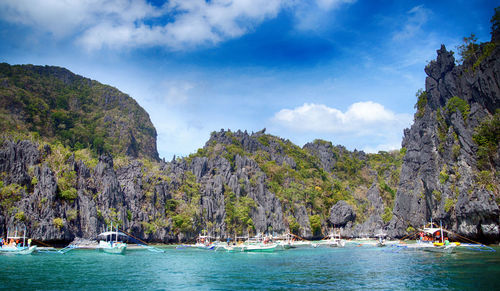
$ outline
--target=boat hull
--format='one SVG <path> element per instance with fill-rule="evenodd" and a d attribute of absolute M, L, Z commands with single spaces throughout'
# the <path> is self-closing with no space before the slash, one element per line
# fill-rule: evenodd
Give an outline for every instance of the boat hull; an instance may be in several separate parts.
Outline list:
<path fill-rule="evenodd" d="M 109 254 L 124 254 L 126 250 L 126 246 L 125 246 L 121 245 L 123 246 L 113 247 L 105 247 L 101 248 L 102 251 Z"/>
<path fill-rule="evenodd" d="M 343 247 L 345 246 L 345 242 L 342 240 L 338 240 L 334 241 L 321 241 L 315 244 L 313 244 L 313 247 L 317 248 L 320 247 L 335 247 L 333 248 L 339 247 Z"/>
<path fill-rule="evenodd" d="M 213 250 L 217 247 L 216 246 L 212 244 L 208 245 L 200 244 L 195 244 L 194 247 L 199 249 L 208 250 Z"/>
<path fill-rule="evenodd" d="M 127 247 L 127 244 L 125 243 L 121 243 L 121 242 L 110 244 L 112 243 L 101 241 L 99 245 L 99 250 L 106 253 L 113 254 L 124 254 Z"/>
<path fill-rule="evenodd" d="M 31 254 L 36 251 L 37 247 L 38 246 L 32 246 L 30 247 L 25 247 L 21 248 L 15 247 L 4 247 L 0 248 L 0 254 L 7 254 L 26 255 Z"/>
<path fill-rule="evenodd" d="M 449 253 L 453 252 L 454 248 L 454 246 L 449 245 L 447 246 L 435 246 L 431 247 L 423 248 L 423 250 L 431 252 L 445 253 Z"/>
<path fill-rule="evenodd" d="M 396 244 L 395 246 L 403 247 L 405 250 L 414 251 L 423 251 L 441 253 L 452 253 L 457 246 L 455 243 L 454 243 L 447 245 L 435 245 L 432 243 L 416 243 L 414 244 Z"/>
<path fill-rule="evenodd" d="M 307 242 L 307 243 L 296 242 L 292 242 L 292 243 L 285 245 L 285 248 L 310 248 L 312 246 L 311 243 Z"/>
<path fill-rule="evenodd" d="M 228 252 L 240 252 L 242 251 L 242 247 L 240 246 L 221 246 L 216 248 L 216 251 L 220 251 L 220 250 Z"/>
<path fill-rule="evenodd" d="M 276 249 L 278 245 L 277 244 L 273 244 L 273 245 L 266 246 L 260 245 L 250 245 L 244 246 L 242 247 L 242 251 L 247 252 L 274 252 Z"/>

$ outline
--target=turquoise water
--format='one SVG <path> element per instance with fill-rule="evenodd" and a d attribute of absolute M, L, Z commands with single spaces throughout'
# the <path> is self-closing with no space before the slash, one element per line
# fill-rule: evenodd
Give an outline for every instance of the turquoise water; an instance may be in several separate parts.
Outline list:
<path fill-rule="evenodd" d="M 282 251 L 271 253 L 232 253 L 201 250 L 168 248 L 165 253 L 155 253 L 144 250 L 127 250 L 126 255 L 111 255 L 92 250 L 74 250 L 64 255 L 56 254 L 38 254 L 22 256 L 0 255 L 0 289 L 15 290 L 19 289 L 32 290 L 110 290 L 117 289 L 134 290 L 156 290 L 189 289 L 193 290 L 278 289 L 376 289 L 380 290 L 407 289 L 419 289 L 423 290 L 442 289 L 498 290 L 500 286 L 500 248 L 495 253 L 473 252 L 463 252 L 451 254 L 438 254 L 419 251 L 407 252 L 390 252 L 388 248 L 348 247 L 344 248 L 305 249 Z"/>

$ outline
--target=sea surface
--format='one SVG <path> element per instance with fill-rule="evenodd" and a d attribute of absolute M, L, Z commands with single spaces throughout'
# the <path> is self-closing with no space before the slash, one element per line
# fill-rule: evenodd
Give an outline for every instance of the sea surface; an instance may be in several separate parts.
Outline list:
<path fill-rule="evenodd" d="M 127 250 L 126 255 L 112 255 L 93 250 L 73 250 L 65 254 L 0 255 L 0 289 L 5 290 L 175 290 L 183 289 L 192 290 L 265 290 L 269 289 L 388 290 L 500 290 L 500 248 L 496 247 L 496 252 L 485 252 L 461 251 L 450 254 L 443 254 L 420 251 L 406 251 L 394 248 L 361 247 L 296 249 L 269 253 L 232 253 L 193 249 L 177 249 L 169 246 L 164 253 L 154 253 L 144 249 Z"/>

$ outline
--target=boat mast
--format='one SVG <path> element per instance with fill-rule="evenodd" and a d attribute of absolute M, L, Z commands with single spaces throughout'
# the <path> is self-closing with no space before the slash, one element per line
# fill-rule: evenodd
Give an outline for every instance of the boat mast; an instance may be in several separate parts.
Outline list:
<path fill-rule="evenodd" d="M 440 219 L 440 228 L 441 238 L 441 242 L 444 243 L 444 236 L 442 226 L 442 222 Z"/>

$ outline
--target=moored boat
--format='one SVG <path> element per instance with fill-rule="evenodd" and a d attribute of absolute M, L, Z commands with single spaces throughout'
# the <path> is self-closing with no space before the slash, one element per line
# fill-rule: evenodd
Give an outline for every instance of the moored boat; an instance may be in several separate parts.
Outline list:
<path fill-rule="evenodd" d="M 247 239 L 241 246 L 241 251 L 246 252 L 273 252 L 279 248 L 282 248 L 279 244 L 275 242 L 272 236 L 263 236 L 262 234 L 258 234 L 257 236 L 250 238 Z"/>
<path fill-rule="evenodd" d="M 127 235 L 123 233 L 118 231 L 118 226 L 113 231 L 113 223 L 111 223 L 111 227 L 104 232 L 98 235 L 103 239 L 99 241 L 98 250 L 111 254 L 124 254 L 127 248 L 127 244 L 120 240 L 120 236 L 127 237 Z"/>
<path fill-rule="evenodd" d="M 0 243 L 0 254 L 9 254 L 24 255 L 31 254 L 37 250 L 37 246 L 31 246 L 31 239 L 26 240 L 26 226 L 23 231 L 18 231 L 17 226 L 13 234 L 8 228 L 7 234 L 7 238 Z"/>
<path fill-rule="evenodd" d="M 210 250 L 215 250 L 217 246 L 217 244 L 216 244 L 212 241 L 213 239 L 211 236 L 207 235 L 199 235 L 197 239 L 195 244 L 192 246 L 199 249 Z"/>
<path fill-rule="evenodd" d="M 385 247 L 386 245 L 386 234 L 384 233 L 380 233 L 376 235 L 376 236 L 378 240 L 376 246 L 379 247 Z"/>
<path fill-rule="evenodd" d="M 269 244 L 264 243 L 261 243 L 257 244 L 249 244 L 242 246 L 241 251 L 246 252 L 273 252 L 277 249 L 278 245 L 277 243 L 267 243 Z"/>
<path fill-rule="evenodd" d="M 277 238 L 275 240 L 277 244 L 285 249 L 302 248 L 308 248 L 312 246 L 311 242 L 301 238 L 293 234 L 289 233 Z"/>
<path fill-rule="evenodd" d="M 236 252 L 241 252 L 243 247 L 242 244 L 220 244 L 215 247 L 215 250 L 218 251 Z"/>
<path fill-rule="evenodd" d="M 445 234 L 445 232 L 449 232 L 441 226 L 443 225 L 438 226 L 434 223 L 431 222 L 423 227 L 422 229 L 419 229 L 419 237 L 415 244 L 403 244 L 399 246 L 405 246 L 405 249 L 412 250 L 422 250 L 430 252 L 449 253 L 453 252 L 457 246 L 461 246 L 459 242 L 450 242 L 448 238 Z"/>
<path fill-rule="evenodd" d="M 342 239 L 339 231 L 335 232 L 331 232 L 328 236 L 321 240 L 317 242 L 312 244 L 313 247 L 344 247 L 345 245 L 345 240 Z"/>

